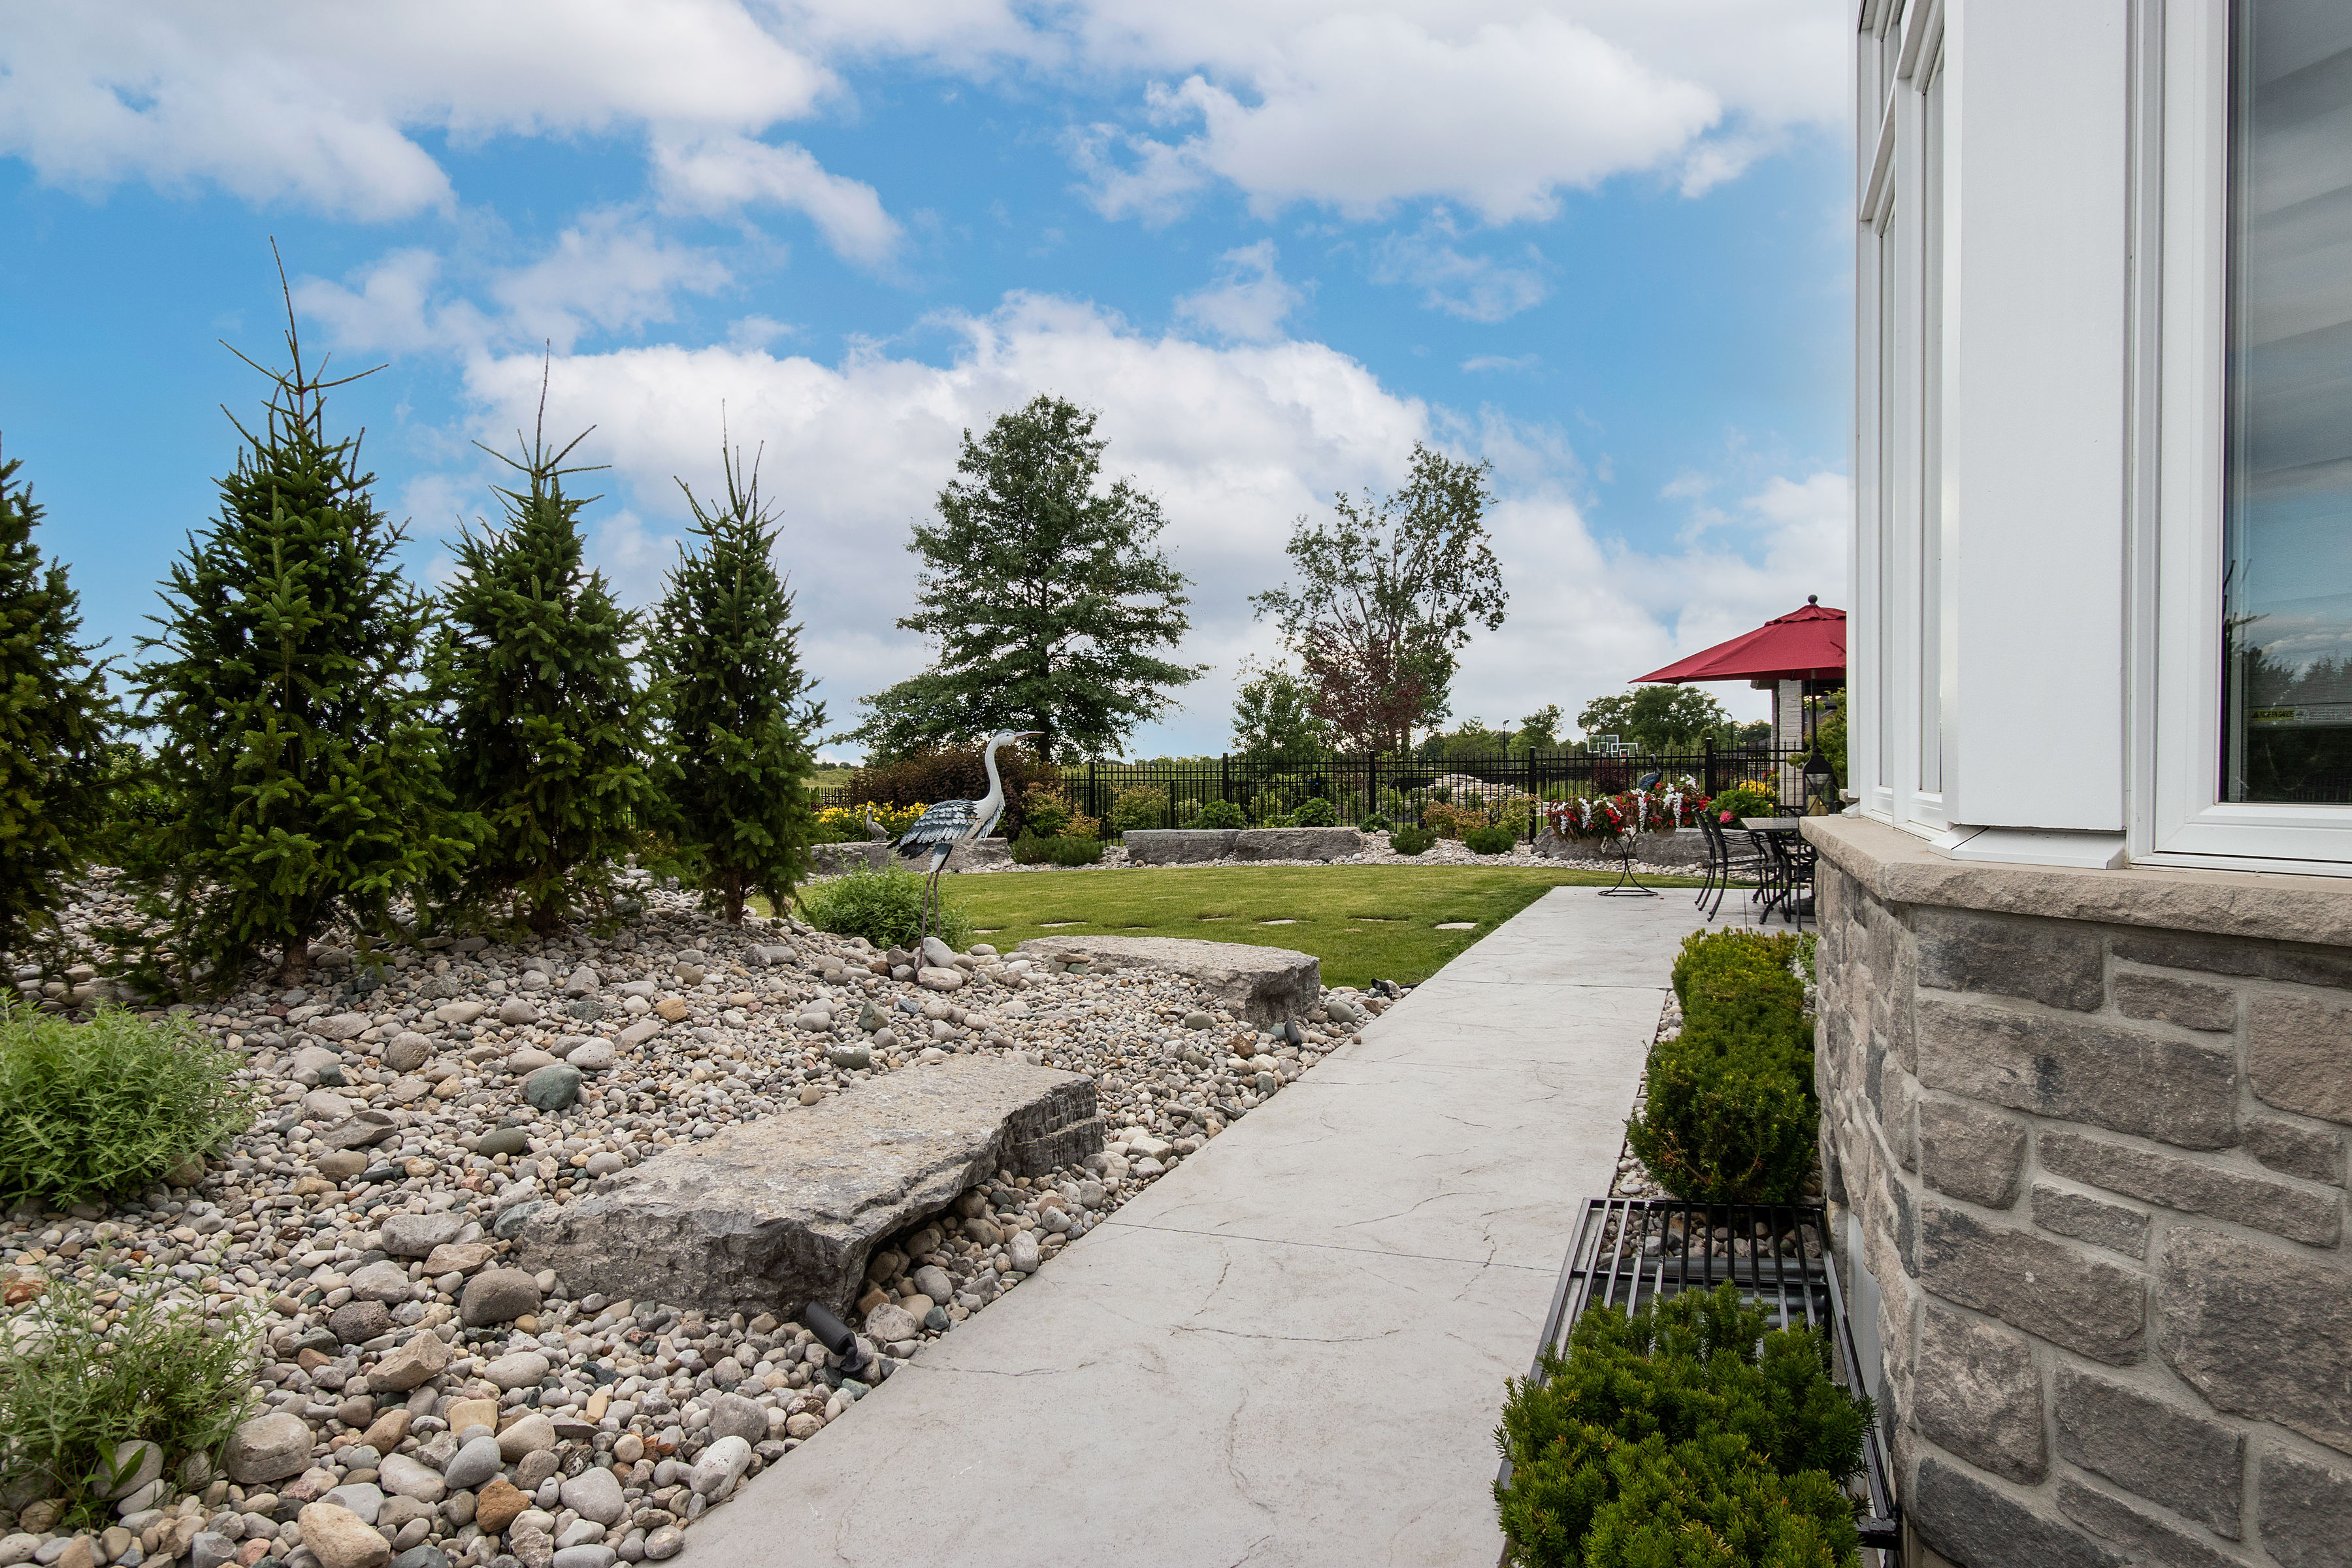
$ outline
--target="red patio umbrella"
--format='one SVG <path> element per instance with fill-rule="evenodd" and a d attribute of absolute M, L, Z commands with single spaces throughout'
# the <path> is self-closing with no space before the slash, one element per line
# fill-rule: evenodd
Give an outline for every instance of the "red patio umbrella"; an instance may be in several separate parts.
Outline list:
<path fill-rule="evenodd" d="M 1759 627 L 1635 679 L 1635 683 L 1674 683 L 1738 679 L 1771 680 L 1842 680 L 1845 674 L 1845 611 L 1818 605 L 1818 595 L 1809 595 L 1807 605 Z"/>

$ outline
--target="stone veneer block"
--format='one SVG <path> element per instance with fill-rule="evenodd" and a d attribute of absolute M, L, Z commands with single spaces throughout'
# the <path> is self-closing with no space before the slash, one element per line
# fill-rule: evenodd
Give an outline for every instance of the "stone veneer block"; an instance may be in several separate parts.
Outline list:
<path fill-rule="evenodd" d="M 2076 1012 L 2095 1012 L 2103 1005 L 2104 952 L 2100 932 L 2056 921 L 1990 915 L 1962 910 L 1929 907 L 1915 910 L 1913 927 L 1916 941 L 1918 984 L 1932 989 L 2007 995 Z"/>
<path fill-rule="evenodd" d="M 2220 1148 L 2236 1143 L 2237 1068 L 2231 1052 L 2097 1020 L 1921 996 L 1915 1008 L 1921 1082 L 1933 1089 L 2062 1120 L 2083 1121 L 2189 1148 Z"/>
<path fill-rule="evenodd" d="M 2146 1284 L 2139 1273 L 2021 1230 L 1988 1224 L 1965 1212 L 1931 1203 L 1923 1205 L 1919 1278 L 1929 1292 L 1975 1309 L 2094 1359 L 2119 1365 L 2137 1362 L 2145 1352 Z"/>
<path fill-rule="evenodd" d="M 2225 986 L 2168 976 L 2126 972 L 2116 974 L 2113 990 L 2117 1009 L 2128 1017 L 2166 1023 L 2194 1030 L 2212 1032 L 2232 1030 L 2237 1021 L 2236 993 Z"/>
<path fill-rule="evenodd" d="M 1992 1208 L 2007 1208 L 2014 1200 L 2027 1139 L 2023 1124 L 1986 1108 L 1964 1101 L 1926 1100 L 1918 1108 L 1918 1152 L 1920 1174 L 1932 1188 Z"/>
<path fill-rule="evenodd" d="M 2145 1258 L 2150 1223 L 2149 1216 L 2144 1212 L 2038 1183 L 2032 1191 L 2032 1215 L 2036 1224 L 2049 1230 L 2097 1245 L 2136 1258 Z"/>
<path fill-rule="evenodd" d="M 2050 1173 L 2180 1211 L 2225 1219 L 2315 1246 L 2332 1246 L 2340 1238 L 2340 1194 L 2315 1193 L 2281 1182 L 2218 1168 L 2200 1161 L 2053 1130 L 2044 1130 L 2038 1141 L 2039 1163 Z"/>
<path fill-rule="evenodd" d="M 1939 1370 L 1917 1389 L 1914 1410 L 1919 1429 L 1930 1441 L 1982 1468 L 2023 1484 L 2040 1481 L 2047 1465 L 2042 1387 L 2028 1342 L 2020 1333 L 1929 1305 L 1920 1327 L 1919 1356 Z"/>
<path fill-rule="evenodd" d="M 2071 1519 L 2110 1542 L 2128 1549 L 2134 1562 L 2161 1565 L 2165 1568 L 2242 1568 L 2239 1561 L 2096 1489 L 2068 1477 L 2060 1483 L 2057 1500 L 2060 1510 Z"/>
<path fill-rule="evenodd" d="M 2256 1095 L 2278 1108 L 2338 1122 L 2352 1123 L 2352 1004 L 2280 994 L 2255 997 L 2250 1005 L 2247 1036 L 2247 1072 Z"/>
<path fill-rule="evenodd" d="M 2083 1536 L 2062 1522 L 2042 1516 L 2015 1497 L 1949 1463 L 1931 1456 L 1921 1458 L 1906 1511 L 1915 1527 L 1931 1547 L 1966 1568 L 2127 1568 L 2129 1560 L 2122 1553 Z"/>
<path fill-rule="evenodd" d="M 2114 957 L 2127 963 L 2341 989 L 2352 989 L 2352 953 L 2336 947 L 2165 930 L 2145 930 L 2116 933 L 2110 945 Z M 2252 917 L 2241 916 L 2244 929 L 2260 929 Z"/>
<path fill-rule="evenodd" d="M 2175 1228 L 2166 1239 L 2156 1265 L 2158 1349 L 2174 1369 L 2218 1410 L 2276 1423 L 2352 1454 L 2352 1269 L 2313 1263 L 2281 1247 L 2200 1229 Z"/>
<path fill-rule="evenodd" d="M 2260 1521 L 2263 1549 L 2284 1568 L 2344 1568 L 2352 1563 L 2352 1472 L 2274 1447 L 2263 1455 L 2259 1464 Z"/>
<path fill-rule="evenodd" d="M 2260 1163 L 2282 1173 L 2320 1182 L 2342 1184 L 2347 1177 L 2343 1136 L 2275 1118 L 2250 1117 L 2242 1129 L 2245 1148 Z"/>
<path fill-rule="evenodd" d="M 2061 1365 L 2055 1382 L 2055 1422 L 2059 1457 L 2233 1540 L 2241 1533 L 2244 1440 L 2240 1433 L 2147 1394 L 2072 1367 Z"/>

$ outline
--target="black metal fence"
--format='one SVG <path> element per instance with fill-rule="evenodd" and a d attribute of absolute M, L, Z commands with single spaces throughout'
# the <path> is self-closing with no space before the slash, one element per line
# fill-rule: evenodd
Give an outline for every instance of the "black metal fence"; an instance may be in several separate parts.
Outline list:
<path fill-rule="evenodd" d="M 1313 799 L 1328 803 L 1337 824 L 1360 826 L 1376 817 L 1394 826 L 1421 822 L 1433 804 L 1459 812 L 1481 806 L 1496 814 L 1509 801 L 1553 802 L 1620 793 L 1656 772 L 1671 785 L 1687 778 L 1708 795 L 1743 782 L 1759 784 L 1794 798 L 1804 752 L 1766 749 L 1717 749 L 1710 744 L 1696 752 L 1609 756 L 1566 750 L 1430 758 L 1406 754 L 1333 754 L 1302 763 L 1276 765 L 1245 756 L 1136 762 L 1104 761 L 1064 767 L 1059 786 L 1071 810 L 1101 820 L 1106 831 L 1197 826 L 1213 802 L 1229 805 L 1251 826 L 1290 816 Z M 1538 813 L 1520 811 L 1513 822 L 1530 840 L 1539 829 Z"/>

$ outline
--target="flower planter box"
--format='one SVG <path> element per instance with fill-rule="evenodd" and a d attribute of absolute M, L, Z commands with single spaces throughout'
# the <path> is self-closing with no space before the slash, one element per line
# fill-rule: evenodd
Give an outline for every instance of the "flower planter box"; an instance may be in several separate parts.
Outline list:
<path fill-rule="evenodd" d="M 1670 833 L 1648 833 L 1638 836 L 1637 861 L 1650 865 L 1704 867 L 1708 858 L 1705 835 L 1697 828 L 1681 828 Z M 1565 838 L 1546 829 L 1539 835 L 1534 846 L 1536 854 L 1554 858 L 1588 860 L 1603 858 L 1603 840 Z"/>
<path fill-rule="evenodd" d="M 1689 1289 L 1710 1290 L 1727 1281 L 1765 1310 L 1773 1327 L 1807 1325 L 1828 1330 L 1837 1380 L 1853 1387 L 1858 1364 L 1846 1308 L 1831 1254 L 1825 1211 L 1815 1205 L 1706 1205 L 1670 1199 L 1591 1198 L 1559 1279 L 1530 1379 L 1539 1378 L 1541 1348 L 1566 1354 L 1571 1329 L 1580 1314 L 1596 1304 L 1629 1311 Z M 1860 1497 L 1868 1506 L 1858 1525 L 1863 1546 L 1880 1550 L 1887 1568 L 1899 1562 L 1900 1524 L 1881 1432 L 1875 1423 L 1865 1433 Z M 1497 1479 L 1507 1481 L 1511 1468 L 1506 1460 Z"/>

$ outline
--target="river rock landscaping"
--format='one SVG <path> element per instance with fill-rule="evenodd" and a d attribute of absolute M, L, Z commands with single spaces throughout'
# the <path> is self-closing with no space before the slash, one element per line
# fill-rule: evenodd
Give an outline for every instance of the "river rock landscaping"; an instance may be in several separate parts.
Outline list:
<path fill-rule="evenodd" d="M 254 1342 L 253 1411 L 216 1456 L 119 1455 L 106 1529 L 64 1530 L 59 1500 L 37 1485 L 0 1497 L 0 1563 L 127 1568 L 179 1561 L 199 1568 L 594 1568 L 677 1556 L 694 1521 L 872 1392 L 806 1329 L 778 1315 L 667 1304 L 594 1276 L 530 1265 L 526 1238 L 635 1166 L 772 1118 L 799 1117 L 877 1079 L 962 1058 L 1000 1057 L 1090 1079 L 1104 1141 L 1098 1152 L 1031 1174 L 1000 1170 L 873 1248 L 850 1312 L 870 1345 L 874 1381 L 1035 1272 L 1139 1190 L 1294 1079 L 1389 1004 L 1383 995 L 1318 987 L 1298 1017 L 1257 1022 L 1184 973 L 1148 965 L 1102 971 L 1057 954 L 884 951 L 782 920 L 720 923 L 642 873 L 629 874 L 630 918 L 609 938 L 573 934 L 511 944 L 467 936 L 373 954 L 320 942 L 307 990 L 251 984 L 220 1002 L 174 1009 L 241 1058 L 257 1119 L 215 1153 L 118 1205 L 19 1203 L 0 1224 L 0 1283 L 20 1348 L 43 1291 L 68 1274 L 100 1293 L 163 1291 Z M 20 971 L 18 988 L 55 1011 L 127 999 L 85 967 L 57 982 Z M 69 938 L 131 918 L 102 878 L 66 914 Z"/>

